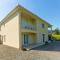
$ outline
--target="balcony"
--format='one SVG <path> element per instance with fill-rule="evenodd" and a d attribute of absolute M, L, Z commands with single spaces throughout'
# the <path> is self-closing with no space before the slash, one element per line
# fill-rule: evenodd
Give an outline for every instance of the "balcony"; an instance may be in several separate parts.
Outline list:
<path fill-rule="evenodd" d="M 21 28 L 23 29 L 21 29 L 23 33 L 24 32 L 29 32 L 36 33 L 36 26 L 28 25 L 24 25 L 23 27 L 23 24 Z"/>
<path fill-rule="evenodd" d="M 25 28 L 23 29 L 35 30 L 36 30 L 36 27 L 32 26 L 28 26 L 28 25 L 22 28 Z"/>
<path fill-rule="evenodd" d="M 21 27 L 25 29 L 34 30 L 36 30 L 36 25 L 33 21 L 33 23 L 27 20 L 22 20 L 21 23 Z"/>
<path fill-rule="evenodd" d="M 33 32 L 36 32 L 37 29 L 37 27 L 36 27 L 36 20 L 32 19 L 31 17 L 28 16 L 28 17 L 24 17 L 24 16 L 22 16 L 22 20 L 21 20 L 21 28 L 22 30 L 21 31 L 23 31 L 23 32 L 32 32 L 33 33 Z M 29 17 L 29 18 L 28 17 Z"/>

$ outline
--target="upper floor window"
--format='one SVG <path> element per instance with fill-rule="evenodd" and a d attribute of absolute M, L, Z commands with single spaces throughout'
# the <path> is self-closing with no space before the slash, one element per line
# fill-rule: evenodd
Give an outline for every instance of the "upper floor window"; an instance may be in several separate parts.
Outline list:
<path fill-rule="evenodd" d="M 46 25 L 42 24 L 42 28 L 46 27 L 44 26 Z"/>

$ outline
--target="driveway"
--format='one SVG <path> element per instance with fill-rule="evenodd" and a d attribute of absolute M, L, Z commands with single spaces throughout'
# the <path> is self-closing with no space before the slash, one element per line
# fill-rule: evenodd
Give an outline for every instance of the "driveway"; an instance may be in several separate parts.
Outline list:
<path fill-rule="evenodd" d="M 0 60 L 60 60 L 60 41 L 57 41 L 48 45 L 46 45 L 40 46 L 31 50 L 27 51 L 21 51 L 15 48 L 8 46 L 4 45 L 0 45 Z"/>
<path fill-rule="evenodd" d="M 36 50 L 45 51 L 60 51 L 60 41 L 55 41 L 51 43 L 50 44 L 37 47 L 32 49 L 32 50 Z"/>

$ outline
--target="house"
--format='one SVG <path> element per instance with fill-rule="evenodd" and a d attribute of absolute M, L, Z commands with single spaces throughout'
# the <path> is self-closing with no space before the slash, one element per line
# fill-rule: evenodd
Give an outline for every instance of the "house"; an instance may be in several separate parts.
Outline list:
<path fill-rule="evenodd" d="M 40 45 L 43 45 L 47 40 L 48 42 L 48 28 L 51 28 L 52 26 L 52 25 L 48 23 L 39 17 L 34 14 L 23 7 L 19 5 L 17 6 L 0 22 L 0 36 L 1 34 L 0 40 L 4 43 L 2 44 L 6 45 L 20 49 L 22 48 L 29 49 L 36 47 Z"/>

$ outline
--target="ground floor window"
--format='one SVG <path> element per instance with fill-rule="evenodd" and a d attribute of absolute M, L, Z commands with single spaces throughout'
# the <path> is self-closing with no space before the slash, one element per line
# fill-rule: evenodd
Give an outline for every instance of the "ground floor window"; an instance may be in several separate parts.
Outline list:
<path fill-rule="evenodd" d="M 24 34 L 24 44 L 28 45 L 28 34 Z"/>
<path fill-rule="evenodd" d="M 44 43 L 45 41 L 45 34 L 42 34 L 43 40 Z"/>

